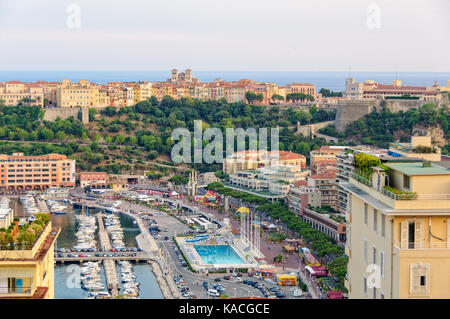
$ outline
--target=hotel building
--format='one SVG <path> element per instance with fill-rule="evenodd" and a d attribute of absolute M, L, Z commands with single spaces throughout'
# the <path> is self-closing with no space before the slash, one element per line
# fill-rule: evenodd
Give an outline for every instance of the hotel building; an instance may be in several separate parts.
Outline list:
<path fill-rule="evenodd" d="M 346 253 L 349 258 L 347 277 L 345 283 L 350 298 L 385 298 L 389 299 L 404 298 L 450 298 L 450 169 L 446 162 L 431 163 L 410 159 L 384 162 L 384 168 L 374 167 L 370 181 L 353 172 L 350 172 L 348 181 L 340 185 L 349 193 L 347 219 L 348 223 Z"/>
<path fill-rule="evenodd" d="M 66 155 L 55 154 L 51 154 L 39 156 L 24 156 L 23 153 L 13 153 L 13 155 L 0 154 L 0 190 L 19 190 L 46 189 L 50 187 L 75 187 L 75 160 L 67 159 Z"/>
<path fill-rule="evenodd" d="M 226 174 L 235 174 L 239 171 L 248 170 L 252 170 L 266 166 L 285 165 L 295 166 L 298 171 L 305 170 L 306 168 L 306 159 L 303 155 L 286 151 L 256 151 L 248 150 L 250 151 L 236 152 L 223 160 L 223 172 Z"/>

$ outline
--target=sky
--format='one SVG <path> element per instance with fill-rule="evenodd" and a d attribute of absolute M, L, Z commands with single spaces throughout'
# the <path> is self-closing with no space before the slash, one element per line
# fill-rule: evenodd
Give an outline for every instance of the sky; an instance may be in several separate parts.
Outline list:
<path fill-rule="evenodd" d="M 450 72 L 450 1 L 446 0 L 251 0 L 6 0 L 0 0 L 0 70 L 168 70 L 174 67 L 181 69 L 189 68 L 200 71 L 224 70 L 231 71 L 346 71 L 350 69 L 356 71 L 441 72 Z"/>

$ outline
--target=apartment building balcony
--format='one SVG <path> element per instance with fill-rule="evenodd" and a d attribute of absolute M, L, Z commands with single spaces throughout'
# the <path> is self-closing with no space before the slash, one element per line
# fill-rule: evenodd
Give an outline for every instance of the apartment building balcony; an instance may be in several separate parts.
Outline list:
<path fill-rule="evenodd" d="M 449 209 L 450 194 L 418 194 L 413 192 L 396 194 L 384 188 L 375 186 L 371 181 L 353 172 L 350 175 L 349 183 L 355 186 L 359 189 L 365 192 L 374 198 L 395 209 L 403 210 L 410 209 L 424 209 L 428 210 L 433 209 Z"/>
<path fill-rule="evenodd" d="M 0 299 L 44 299 L 46 296 L 48 291 L 48 287 L 38 287 L 34 289 L 33 287 L 8 288 L 3 288 L 8 290 L 2 290 L 2 287 L 0 287 Z"/>
<path fill-rule="evenodd" d="M 33 295 L 35 291 L 32 286 L 26 286 L 14 287 L 14 288 L 2 285 L 0 285 L 0 299 L 5 298 L 31 298 Z"/>

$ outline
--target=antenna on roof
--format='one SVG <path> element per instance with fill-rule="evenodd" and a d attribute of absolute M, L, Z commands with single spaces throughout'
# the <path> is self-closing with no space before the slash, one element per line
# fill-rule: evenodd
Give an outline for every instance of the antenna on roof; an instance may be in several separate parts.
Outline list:
<path fill-rule="evenodd" d="M 349 71 L 348 76 L 350 79 L 351 75 L 351 65 L 349 65 L 348 73 Z"/>

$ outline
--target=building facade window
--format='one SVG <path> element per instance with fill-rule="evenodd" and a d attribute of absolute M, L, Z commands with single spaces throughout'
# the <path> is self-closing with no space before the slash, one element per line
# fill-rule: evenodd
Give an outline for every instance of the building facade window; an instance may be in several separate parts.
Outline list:
<path fill-rule="evenodd" d="M 364 295 L 367 295 L 367 279 L 364 275 L 363 277 L 363 291 Z"/>
<path fill-rule="evenodd" d="M 378 213 L 377 210 L 373 209 L 373 229 L 376 233 L 377 231 L 377 217 Z"/>
<path fill-rule="evenodd" d="M 367 225 L 368 223 L 368 206 L 365 202 L 364 204 L 364 224 Z"/>
<path fill-rule="evenodd" d="M 365 262 L 369 261 L 368 260 L 368 244 L 367 239 L 363 239 L 363 257 Z"/>
<path fill-rule="evenodd" d="M 426 295 L 430 294 L 430 264 L 424 264 L 420 262 L 415 264 L 410 264 L 410 296 L 417 296 Z"/>

